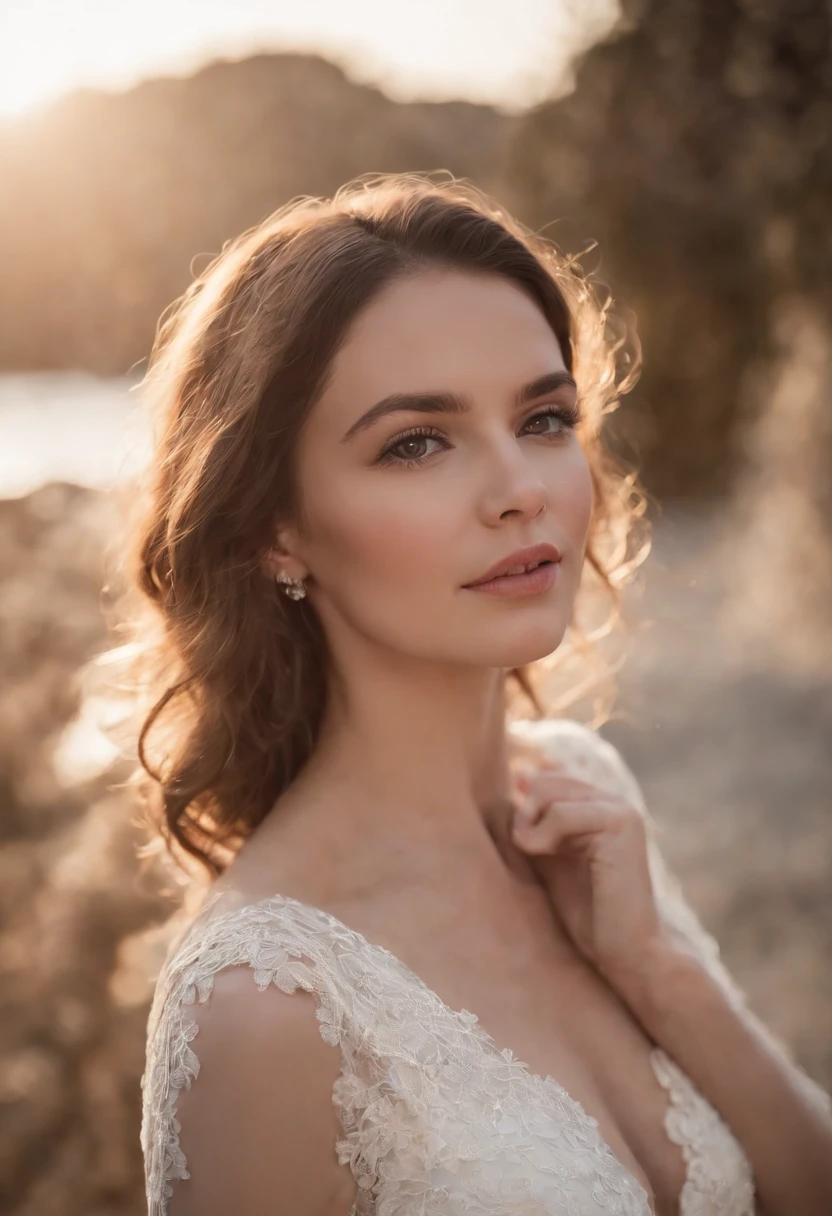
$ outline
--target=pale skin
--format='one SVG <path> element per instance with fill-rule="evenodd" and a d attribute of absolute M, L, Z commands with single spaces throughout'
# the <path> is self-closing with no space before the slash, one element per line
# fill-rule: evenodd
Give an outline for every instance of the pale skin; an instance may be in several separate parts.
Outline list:
<path fill-rule="evenodd" d="M 661 1130 L 667 1098 L 650 1071 L 647 1052 L 657 1042 L 676 1059 L 726 1120 L 750 1159 L 765 1216 L 818 1216 L 832 1209 L 832 1135 L 791 1081 L 787 1067 L 731 1009 L 705 971 L 664 935 L 648 875 L 643 819 L 629 804 L 548 768 L 517 777 L 505 725 L 505 671 L 548 655 L 561 644 L 578 591 L 592 509 L 590 472 L 577 434 L 557 414 L 577 407 L 577 390 L 567 381 L 520 405 L 518 390 L 542 376 L 567 370 L 557 339 L 534 302 L 518 287 L 499 278 L 435 268 L 390 285 L 357 318 L 299 441 L 298 466 L 303 498 L 299 520 L 281 521 L 262 569 L 303 579 L 334 656 L 332 696 L 318 746 L 310 762 L 242 850 L 221 883 L 249 899 L 281 891 L 328 910 L 409 965 L 452 1008 L 472 1009 L 500 1047 L 508 1046 L 537 1073 L 555 1075 L 595 1118 L 609 1147 L 646 1190 L 657 1216 L 674 1215 L 686 1170 L 680 1151 Z M 552 588 L 527 598 L 495 599 L 464 586 L 512 551 L 543 541 L 555 544 L 563 556 Z M 393 394 L 444 391 L 467 399 L 464 413 L 395 411 L 348 435 L 373 404 Z M 339 1166 L 320 1211 L 347 1212 L 354 1191 L 347 1166 Z M 429 428 L 431 435 L 397 438 L 412 428 Z M 220 1184 L 206 1185 L 201 1212 L 206 1206 Z M 400 460 L 379 461 L 391 447 Z"/>

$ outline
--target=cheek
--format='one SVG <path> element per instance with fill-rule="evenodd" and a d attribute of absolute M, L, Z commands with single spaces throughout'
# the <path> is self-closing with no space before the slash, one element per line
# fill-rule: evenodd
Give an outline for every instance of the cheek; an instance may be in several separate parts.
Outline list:
<path fill-rule="evenodd" d="M 557 478 L 550 487 L 550 499 L 552 512 L 566 540 L 578 551 L 582 550 L 589 530 L 593 507 L 593 491 L 591 474 L 587 459 L 582 449 L 577 444 L 568 461 L 564 461 L 557 470 Z"/>
<path fill-rule="evenodd" d="M 446 496 L 427 493 L 415 474 L 409 484 L 400 476 L 394 492 L 382 476 L 374 479 L 362 478 L 339 486 L 331 485 L 315 496 L 307 511 L 309 529 L 322 578 L 326 571 L 339 572 L 349 568 L 351 578 L 359 579 L 363 585 L 387 583 L 400 591 L 406 586 L 426 588 L 452 566 L 452 561 L 443 561 L 443 553 L 451 554 L 456 512 Z"/>
<path fill-rule="evenodd" d="M 413 600 L 443 589 L 452 596 L 456 586 L 470 570 L 460 568 L 460 554 L 467 552 L 475 509 L 463 476 L 428 484 L 418 470 L 393 473 L 389 480 L 382 474 L 332 477 L 331 466 L 329 476 L 308 477 L 307 484 L 317 487 L 306 503 L 310 563 L 315 567 L 322 584 L 343 591 L 353 586 L 375 597 L 387 592 Z M 592 515 L 592 483 L 586 455 L 577 443 L 572 451 L 548 462 L 548 504 L 559 535 L 575 553 L 582 554 Z"/>

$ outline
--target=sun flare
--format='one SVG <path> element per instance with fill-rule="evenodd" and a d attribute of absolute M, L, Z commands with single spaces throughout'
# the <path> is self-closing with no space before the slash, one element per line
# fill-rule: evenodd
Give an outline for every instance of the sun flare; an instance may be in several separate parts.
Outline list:
<path fill-rule="evenodd" d="M 515 0 L 509 21 L 499 0 L 420 0 L 420 4 L 391 9 L 386 0 L 355 0 L 348 8 L 335 0 L 312 0 L 290 6 L 282 0 L 240 0 L 234 5 L 196 0 L 119 0 L 113 5 L 94 0 L 0 0 L 0 114 L 19 115 L 41 106 L 80 86 L 122 89 L 147 76 L 187 73 L 212 57 L 238 58 L 262 50 L 316 51 L 341 63 L 354 77 L 378 84 L 397 99 L 455 97 L 510 106 L 528 103 L 539 89 L 551 88 L 573 55 L 613 23 L 620 8 L 617 0 Z"/>

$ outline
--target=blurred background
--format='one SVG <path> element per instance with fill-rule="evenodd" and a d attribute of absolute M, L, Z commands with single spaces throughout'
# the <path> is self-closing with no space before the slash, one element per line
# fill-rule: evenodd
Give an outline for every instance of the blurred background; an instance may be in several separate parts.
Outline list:
<path fill-rule="evenodd" d="M 645 358 L 641 381 L 611 420 L 616 442 L 635 459 L 654 498 L 654 548 L 627 608 L 637 634 L 613 718 L 602 728 L 640 777 L 669 861 L 753 1006 L 814 1078 L 832 1088 L 832 148 L 832 12 L 826 0 L 449 0 L 404 3 L 255 0 L 4 0 L 0 18 L 0 950 L 0 1209 L 15 1216 L 136 1216 L 144 1210 L 138 1133 L 146 1015 L 173 901 L 137 869 L 131 810 L 116 785 L 129 771 L 95 724 L 99 710 L 77 676 L 83 664 L 109 644 L 101 597 L 120 484 L 143 457 L 146 440 L 137 390 L 159 315 L 225 242 L 298 194 L 330 194 L 356 173 L 445 169 L 472 179 L 570 253 L 596 246 L 583 262 L 636 320 Z"/>

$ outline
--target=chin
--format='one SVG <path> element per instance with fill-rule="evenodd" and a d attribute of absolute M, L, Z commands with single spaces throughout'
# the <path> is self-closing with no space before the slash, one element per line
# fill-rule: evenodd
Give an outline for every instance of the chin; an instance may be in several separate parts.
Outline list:
<path fill-rule="evenodd" d="M 493 639 L 490 647 L 483 647 L 489 651 L 486 661 L 489 666 L 508 668 L 514 668 L 533 663 L 553 653 L 561 644 L 564 638 L 565 626 L 559 622 L 545 621 L 534 627 L 529 627 L 516 631 L 515 636 L 508 639 L 505 635 L 497 639 Z"/>

